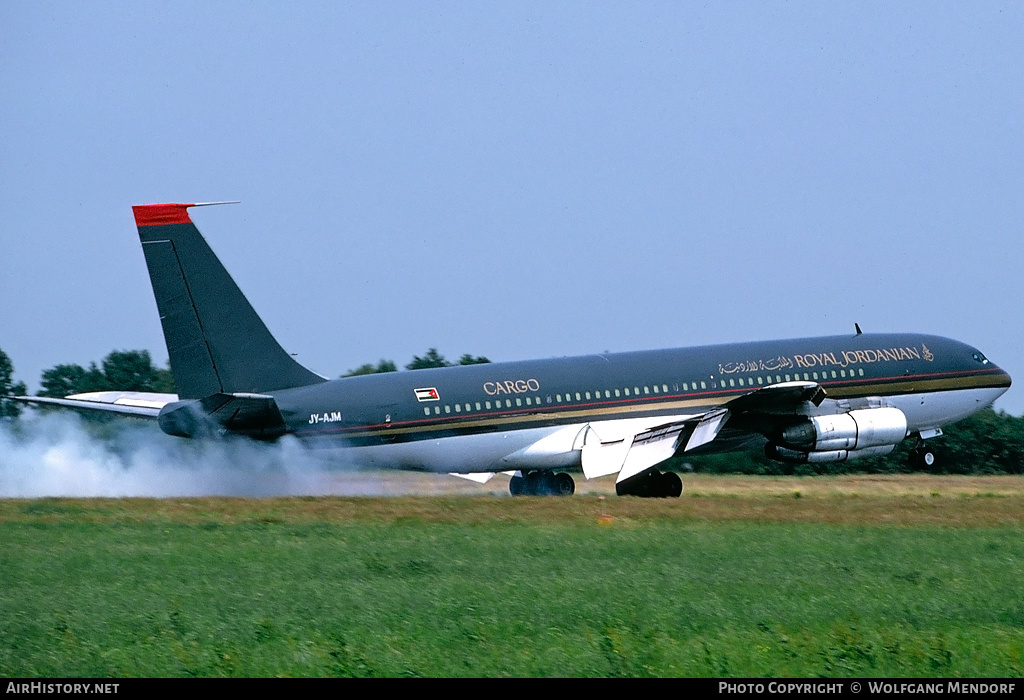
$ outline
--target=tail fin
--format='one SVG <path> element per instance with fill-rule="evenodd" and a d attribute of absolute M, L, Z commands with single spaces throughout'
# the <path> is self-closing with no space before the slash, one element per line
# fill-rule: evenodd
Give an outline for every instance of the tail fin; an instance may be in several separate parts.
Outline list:
<path fill-rule="evenodd" d="M 189 218 L 187 208 L 195 204 L 169 203 L 137 206 L 133 209 L 159 312 L 177 391 L 181 399 L 201 398 L 218 393 L 257 393 L 318 383 L 326 380 L 300 365 L 278 344 Z"/>

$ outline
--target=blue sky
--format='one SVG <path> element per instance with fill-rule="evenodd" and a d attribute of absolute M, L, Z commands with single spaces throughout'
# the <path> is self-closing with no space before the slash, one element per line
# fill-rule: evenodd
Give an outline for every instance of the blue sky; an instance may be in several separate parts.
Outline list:
<path fill-rule="evenodd" d="M 402 364 L 433 346 L 452 358 L 466 352 L 506 360 L 852 332 L 854 321 L 867 331 L 917 331 L 949 336 L 976 345 L 1019 381 L 997 405 L 1015 414 L 1024 413 L 1024 315 L 1017 286 L 1024 255 L 1024 6 L 1018 3 L 137 3 L 7 2 L 0 5 L 0 345 L 33 391 L 43 369 L 65 362 L 89 363 L 116 349 L 148 349 L 161 364 L 167 356 L 129 206 L 164 201 L 242 200 L 239 205 L 193 210 L 193 218 L 278 339 L 308 367 L 331 376 L 384 357 Z"/>

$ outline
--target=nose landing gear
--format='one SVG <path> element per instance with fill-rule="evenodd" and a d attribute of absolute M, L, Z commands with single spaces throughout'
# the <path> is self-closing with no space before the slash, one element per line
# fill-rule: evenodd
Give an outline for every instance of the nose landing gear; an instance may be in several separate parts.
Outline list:
<path fill-rule="evenodd" d="M 912 470 L 932 470 L 936 468 L 937 459 L 935 451 L 927 446 L 923 441 L 914 448 L 910 450 L 909 457 L 909 465 Z"/>

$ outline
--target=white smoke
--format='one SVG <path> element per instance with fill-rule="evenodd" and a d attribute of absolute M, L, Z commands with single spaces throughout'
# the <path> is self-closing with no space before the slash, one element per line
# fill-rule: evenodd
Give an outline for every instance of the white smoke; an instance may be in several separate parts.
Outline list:
<path fill-rule="evenodd" d="M 308 448 L 290 436 L 270 445 L 242 439 L 206 440 L 187 440 L 164 435 L 154 423 L 128 419 L 101 426 L 102 438 L 92 434 L 97 431 L 72 412 L 48 411 L 39 415 L 27 411 L 17 423 L 0 420 L 0 497 L 28 498 L 41 497 L 120 497 L 330 495 L 384 495 L 397 493 L 393 485 L 383 482 L 378 474 L 361 471 L 328 459 L 323 453 Z"/>

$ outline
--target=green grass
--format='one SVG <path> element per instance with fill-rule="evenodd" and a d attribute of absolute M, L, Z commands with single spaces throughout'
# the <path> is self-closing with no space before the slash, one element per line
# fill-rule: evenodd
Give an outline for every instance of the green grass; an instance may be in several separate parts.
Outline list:
<path fill-rule="evenodd" d="M 431 499 L 353 499 L 345 508 L 366 510 L 365 517 L 319 515 L 313 506 L 330 507 L 332 500 L 237 501 L 227 510 L 216 501 L 7 501 L 0 514 L 0 676 L 734 676 L 1020 676 L 1024 671 L 1024 540 L 1020 527 L 903 527 L 619 517 L 600 520 L 578 513 L 564 521 L 515 517 L 524 500 L 465 497 L 437 507 Z M 460 507 L 476 513 L 484 502 L 495 516 L 460 521 Z M 578 502 L 614 512 L 615 504 L 577 498 Z M 446 511 L 446 522 L 422 516 L 433 507 Z M 632 513 L 644 502 L 622 499 Z M 379 514 L 379 500 L 390 510 L 387 519 Z"/>

